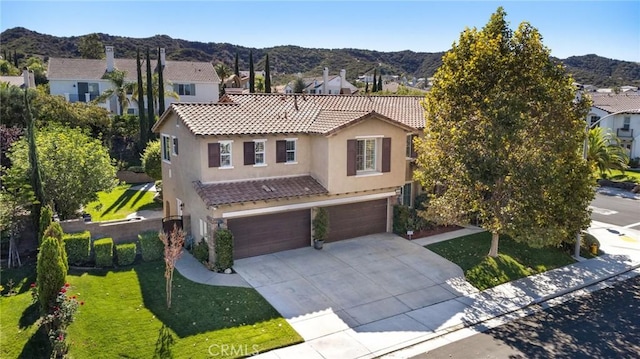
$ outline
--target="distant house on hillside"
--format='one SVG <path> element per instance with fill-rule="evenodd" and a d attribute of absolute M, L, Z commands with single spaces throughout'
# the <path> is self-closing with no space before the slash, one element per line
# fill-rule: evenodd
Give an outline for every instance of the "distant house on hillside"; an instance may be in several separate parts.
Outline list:
<path fill-rule="evenodd" d="M 340 75 L 330 77 L 328 73 L 329 72 L 328 68 L 324 68 L 322 78 L 307 78 L 303 79 L 305 86 L 303 92 L 307 94 L 331 94 L 335 95 L 342 94 L 355 94 L 360 90 L 355 86 L 346 80 L 346 72 L 344 69 L 340 71 Z M 294 82 L 285 85 L 284 92 L 288 94 L 294 93 Z"/>
<path fill-rule="evenodd" d="M 601 122 L 596 125 L 606 129 L 617 136 L 631 158 L 640 157 L 640 146 L 637 141 L 640 141 L 640 94 L 632 91 L 618 94 L 612 93 L 593 93 L 589 94 L 594 102 L 587 117 L 588 124 L 593 124 L 602 118 L 604 118 Z M 606 118 L 604 117 L 615 113 L 616 114 Z"/>
<path fill-rule="evenodd" d="M 68 102 L 90 102 L 113 86 L 107 75 L 116 69 L 126 72 L 126 82 L 137 83 L 136 59 L 114 59 L 114 46 L 106 46 L 106 59 L 92 59 L 50 58 L 48 65 L 48 77 L 51 95 L 63 95 Z M 173 91 L 180 96 L 180 101 L 170 97 L 165 97 L 165 104 L 168 108 L 172 102 L 216 102 L 219 98 L 219 88 L 220 80 L 212 64 L 207 62 L 169 61 L 165 60 L 165 50 L 161 47 L 160 55 L 166 92 Z M 113 97 L 101 105 L 111 112 L 116 113 L 120 112 L 118 101 Z M 134 115 L 139 113 L 137 102 L 132 100 L 129 95 L 131 101 L 127 112 Z M 141 59 L 141 66 L 145 83 L 146 81 L 146 59 Z M 151 68 L 154 73 L 158 73 L 157 60 L 151 60 Z"/>
<path fill-rule="evenodd" d="M 34 74 L 30 71 L 25 68 L 23 72 L 22 76 L 0 76 L 0 83 L 7 83 L 11 85 L 19 87 L 23 89 L 28 87 L 29 88 L 36 88 Z"/>

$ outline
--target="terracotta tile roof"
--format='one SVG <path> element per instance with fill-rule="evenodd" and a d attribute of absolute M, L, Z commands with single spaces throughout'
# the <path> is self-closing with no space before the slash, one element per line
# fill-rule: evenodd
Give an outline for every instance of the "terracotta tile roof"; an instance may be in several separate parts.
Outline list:
<path fill-rule="evenodd" d="M 608 113 L 612 113 L 634 109 L 628 113 L 640 113 L 640 94 L 636 93 L 627 93 L 629 92 L 617 94 L 613 93 L 593 93 L 589 94 L 593 101 L 592 106 L 608 112 Z"/>
<path fill-rule="evenodd" d="M 50 58 L 49 61 L 47 75 L 49 79 L 63 79 L 96 80 L 103 78 L 106 71 L 106 59 L 83 59 L 61 58 Z M 220 82 L 219 78 L 212 64 L 208 62 L 166 61 L 163 73 L 165 80 L 173 82 L 185 82 L 189 81 L 198 82 Z M 136 59 L 121 59 L 115 58 L 114 63 L 115 69 L 126 71 L 127 75 L 126 80 L 129 82 L 137 82 Z M 152 69 L 155 71 L 157 66 L 157 60 L 151 60 Z M 144 59 L 141 63 L 143 71 L 146 71 L 146 63 Z"/>
<path fill-rule="evenodd" d="M 325 133 L 360 118 L 366 114 L 374 112 L 411 128 L 424 128 L 424 110 L 421 104 L 423 97 L 401 96 L 364 96 L 265 94 L 227 94 L 216 104 L 174 103 L 161 119 L 154 127 L 155 131 L 171 111 L 175 112 L 192 132 L 197 135 L 224 135 L 294 133 Z"/>
<path fill-rule="evenodd" d="M 207 206 L 216 206 L 226 204 L 230 204 L 257 201 L 264 201 L 278 199 L 326 194 L 329 192 L 311 176 L 302 176 L 298 177 L 277 178 L 236 182 L 231 182 L 204 184 L 199 181 L 193 182 L 194 188 Z"/>

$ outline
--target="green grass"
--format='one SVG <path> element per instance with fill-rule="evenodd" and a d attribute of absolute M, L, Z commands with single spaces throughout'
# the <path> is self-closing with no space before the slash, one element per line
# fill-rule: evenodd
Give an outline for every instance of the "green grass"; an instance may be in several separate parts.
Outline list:
<path fill-rule="evenodd" d="M 625 181 L 639 183 L 640 185 L 640 172 L 632 170 L 625 170 L 624 174 L 619 170 L 609 170 L 607 174 L 607 178 L 611 180 L 620 181 Z"/>
<path fill-rule="evenodd" d="M 133 185 L 128 184 L 118 186 L 110 192 L 99 192 L 97 201 L 89 203 L 84 210 L 92 216 L 92 222 L 120 219 L 124 219 L 129 214 L 142 210 L 148 210 L 161 208 L 162 204 L 152 201 L 156 192 L 146 191 L 141 191 L 127 190 Z"/>
<path fill-rule="evenodd" d="M 479 290 L 483 290 L 497 285 L 542 272 L 567 265 L 575 262 L 568 252 L 559 248 L 532 248 L 525 244 L 518 243 L 506 236 L 501 236 L 499 243 L 499 254 L 498 258 L 487 257 L 491 241 L 491 235 L 488 231 L 441 242 L 426 246 L 426 248 L 455 263 L 461 267 L 467 280 Z M 588 256 L 586 252 L 582 254 Z"/>
<path fill-rule="evenodd" d="M 267 301 L 253 289 L 230 287 L 217 287 L 195 283 L 187 280 L 176 271 L 174 275 L 173 301 L 171 310 L 166 308 L 165 293 L 164 265 L 162 261 L 155 261 L 117 270 L 70 271 L 67 281 L 72 285 L 70 295 L 76 295 L 86 303 L 81 306 L 74 322 L 69 326 L 70 356 L 76 358 L 115 358 L 119 357 L 138 358 L 177 358 L 210 357 L 209 348 L 214 352 L 226 345 L 231 357 L 247 355 L 301 342 L 301 338 Z M 36 333 L 34 307 L 30 307 L 31 301 L 30 292 L 26 290 L 18 295 L 0 298 L 1 323 L 0 358 L 42 357 L 42 346 L 46 345 L 46 339 Z M 9 278 L 29 277 L 21 281 L 27 284 L 34 280 L 34 265 L 30 271 L 3 271 L 2 284 Z"/>

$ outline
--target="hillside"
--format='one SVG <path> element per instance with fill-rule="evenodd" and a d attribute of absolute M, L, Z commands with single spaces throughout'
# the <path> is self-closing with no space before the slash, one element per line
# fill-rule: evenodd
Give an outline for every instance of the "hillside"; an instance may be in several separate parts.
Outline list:
<path fill-rule="evenodd" d="M 136 49 L 148 47 L 154 48 L 165 47 L 168 60 L 181 60 L 223 62 L 232 67 L 236 51 L 239 55 L 241 69 L 248 69 L 249 52 L 253 51 L 257 71 L 263 69 L 264 54 L 269 53 L 272 73 L 282 75 L 299 73 L 318 76 L 324 67 L 328 67 L 333 75 L 341 69 L 346 69 L 348 78 L 353 79 L 358 75 L 370 72 L 376 67 L 379 73 L 423 77 L 430 77 L 441 64 L 442 52 L 430 53 L 409 51 L 385 52 L 357 49 L 330 49 L 304 48 L 296 46 L 281 46 L 259 49 L 224 43 L 204 43 L 172 38 L 166 35 L 158 35 L 148 38 L 132 38 L 99 33 L 102 44 L 115 46 L 115 56 L 121 58 L 134 58 Z M 627 85 L 640 86 L 640 64 L 631 62 L 609 59 L 595 55 L 585 55 L 556 60 L 562 61 L 577 82 L 604 87 Z M 21 56 L 39 55 L 45 57 L 80 57 L 77 45 L 81 36 L 61 37 L 38 33 L 18 26 L 0 33 L 0 51 L 14 52 Z"/>

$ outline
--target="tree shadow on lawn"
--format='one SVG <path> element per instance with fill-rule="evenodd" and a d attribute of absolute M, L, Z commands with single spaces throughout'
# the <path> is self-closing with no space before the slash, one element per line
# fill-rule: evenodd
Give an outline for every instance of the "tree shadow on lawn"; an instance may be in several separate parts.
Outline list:
<path fill-rule="evenodd" d="M 101 213 L 101 216 L 104 216 L 112 212 L 114 213 L 122 208 L 135 196 L 137 192 L 132 190 L 124 190 L 122 194 L 107 208 Z M 141 191 L 143 196 L 145 192 Z"/>
<path fill-rule="evenodd" d="M 163 324 L 159 331 L 158 336 L 156 343 L 155 353 L 154 358 L 158 358 L 162 359 L 169 358 L 173 358 L 172 347 L 175 343 L 175 340 L 169 329 Z"/>
<path fill-rule="evenodd" d="M 31 337 L 24 346 L 21 352 L 17 358 L 22 359 L 45 358 L 49 358 L 51 354 L 52 349 L 46 332 L 44 327 L 40 327 Z"/>
<path fill-rule="evenodd" d="M 23 330 L 29 327 L 37 322 L 40 317 L 40 311 L 39 304 L 40 303 L 36 302 L 27 307 L 23 312 L 19 320 L 19 329 Z"/>
<path fill-rule="evenodd" d="M 181 338 L 202 333 L 224 329 L 246 326 L 282 317 L 256 290 L 247 288 L 212 286 L 193 282 L 186 279 L 175 270 L 174 274 L 171 309 L 167 309 L 165 288 L 166 284 L 164 276 L 164 262 L 159 261 L 140 264 L 134 267 L 140 284 L 144 304 L 165 326 L 169 328 Z"/>

